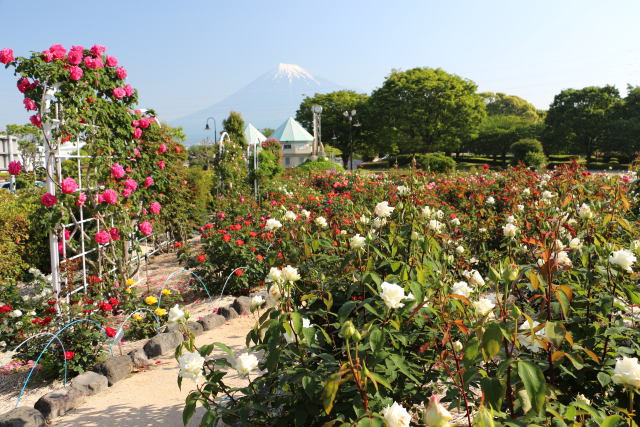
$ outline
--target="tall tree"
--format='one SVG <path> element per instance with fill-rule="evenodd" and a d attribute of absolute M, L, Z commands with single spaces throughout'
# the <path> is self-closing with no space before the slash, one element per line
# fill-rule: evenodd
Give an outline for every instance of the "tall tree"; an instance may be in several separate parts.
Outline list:
<path fill-rule="evenodd" d="M 346 167 L 350 159 L 351 151 L 358 152 L 363 148 L 365 140 L 361 131 L 361 127 L 353 125 L 361 124 L 362 109 L 368 98 L 368 95 L 348 90 L 341 90 L 323 94 L 317 94 L 312 97 L 305 97 L 302 102 L 296 114 L 296 120 L 309 130 L 312 128 L 313 116 L 311 109 L 312 105 L 319 105 L 323 107 L 321 119 L 321 127 L 322 137 L 324 141 L 342 152 L 342 163 Z M 357 114 L 350 120 L 342 114 L 346 111 L 351 112 L 355 110 Z M 353 148 L 349 141 L 353 140 Z"/>
<path fill-rule="evenodd" d="M 275 131 L 275 129 L 267 127 L 264 128 L 259 131 L 266 137 L 269 138 Z"/>
<path fill-rule="evenodd" d="M 7 129 L 11 135 L 17 137 L 18 146 L 20 150 L 20 157 L 25 168 L 31 169 L 35 168 L 37 159 L 39 155 L 38 148 L 40 144 L 40 133 L 38 128 L 31 124 L 19 125 L 13 124 L 11 125 L 7 125 Z"/>
<path fill-rule="evenodd" d="M 529 119 L 519 116 L 501 114 L 489 116 L 482 122 L 479 129 L 477 138 L 471 141 L 469 145 L 468 150 L 474 153 L 481 154 L 491 155 L 495 157 L 502 156 L 502 162 L 506 167 L 506 157 L 512 144 L 517 141 L 523 138 L 537 138 L 541 130 L 542 124 L 533 122 Z"/>
<path fill-rule="evenodd" d="M 621 102 L 619 91 L 615 87 L 609 85 L 602 87 L 591 86 L 580 89 L 566 89 L 555 96 L 545 119 L 546 128 L 543 137 L 546 153 L 555 152 L 579 153 L 586 156 L 587 163 L 591 162 L 594 153 L 603 148 L 609 123 L 616 108 Z"/>
<path fill-rule="evenodd" d="M 231 111 L 228 117 L 222 121 L 224 131 L 228 133 L 231 140 L 239 145 L 241 148 L 246 149 L 248 144 L 245 137 L 244 133 L 245 123 L 240 113 L 233 111 Z"/>
<path fill-rule="evenodd" d="M 629 157 L 637 155 L 640 150 L 640 87 L 627 86 L 627 95 L 622 102 L 614 110 L 612 114 L 612 119 L 609 124 L 606 138 L 603 144 L 602 149 L 607 152 L 614 153 Z"/>
<path fill-rule="evenodd" d="M 524 99 L 514 95 L 509 95 L 502 93 L 485 92 L 480 94 L 486 104 L 486 111 L 489 116 L 503 115 L 508 116 L 516 116 L 535 122 L 540 121 L 541 118 L 535 106 Z"/>
<path fill-rule="evenodd" d="M 372 93 L 369 102 L 367 125 L 376 136 L 382 151 L 386 152 L 395 151 L 407 153 L 443 150 L 449 152 L 457 151 L 462 141 L 468 139 L 475 133 L 485 114 L 485 105 L 480 95 L 476 93 L 477 86 L 474 82 L 448 73 L 441 69 L 415 68 L 407 71 L 393 70 L 381 86 Z"/>

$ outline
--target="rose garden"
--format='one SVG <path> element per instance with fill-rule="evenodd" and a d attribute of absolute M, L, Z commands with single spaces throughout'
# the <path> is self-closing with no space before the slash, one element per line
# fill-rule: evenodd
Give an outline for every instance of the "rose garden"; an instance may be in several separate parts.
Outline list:
<path fill-rule="evenodd" d="M 282 169 L 280 142 L 270 139 L 248 152 L 228 119 L 224 145 L 212 156 L 212 171 L 188 168 L 180 130 L 161 123 L 152 109 L 138 109 L 138 92 L 126 83 L 127 71 L 103 46 L 66 48 L 56 45 L 26 57 L 15 57 L 10 49 L 0 50 L 0 62 L 15 73 L 24 104 L 47 145 L 46 187 L 0 192 L 0 242 L 0 334 L 3 374 L 20 376 L 27 388 L 32 371 L 39 381 L 64 380 L 60 399 L 71 399 L 74 377 L 95 373 L 108 376 L 111 360 L 125 358 L 133 368 L 139 358 L 152 358 L 156 342 L 162 353 L 174 352 L 179 367 L 165 378 L 189 392 L 182 412 L 184 424 L 256 426 L 629 426 L 637 426 L 640 383 L 640 292 L 638 288 L 640 185 L 634 170 L 618 174 L 592 173 L 575 161 L 549 170 L 518 165 L 498 170 L 488 165 L 467 171 L 436 172 L 413 161 L 406 168 L 381 171 L 341 171 L 310 168 Z M 234 322 L 232 312 L 252 319 L 241 350 L 216 340 L 198 345 L 195 338 L 215 320 Z M 174 270 L 185 278 L 176 286 L 168 279 L 150 287 L 141 267 L 153 250 L 174 256 L 181 265 Z M 187 308 L 196 298 L 210 301 L 231 295 L 232 307 L 210 308 L 196 321 Z M 74 159 L 61 161 L 55 154 L 60 147 L 78 140 L 87 142 Z M 12 182 L 36 180 L 36 173 L 16 163 L 11 166 Z M 148 340 L 143 352 L 117 353 L 122 341 Z M 11 411 L 0 418 L 0 425 L 10 425 Z M 48 406 L 41 420 L 56 416 Z M 231 375 L 244 379 L 230 385 Z"/>

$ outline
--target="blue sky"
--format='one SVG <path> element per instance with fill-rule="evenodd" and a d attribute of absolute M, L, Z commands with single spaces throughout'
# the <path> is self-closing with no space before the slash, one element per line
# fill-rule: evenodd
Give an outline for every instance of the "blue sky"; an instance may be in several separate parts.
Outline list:
<path fill-rule="evenodd" d="M 640 26 L 636 24 L 640 11 L 640 0 L 597 1 L 593 0 L 480 1 L 474 0 L 411 0 L 381 1 L 375 0 L 271 1 L 119 1 L 35 1 L 0 0 L 0 48 L 11 47 L 18 56 L 59 43 L 65 46 L 103 44 L 129 71 L 128 81 L 141 92 L 141 106 L 155 108 L 162 119 L 172 120 L 210 105 L 240 88 L 281 62 L 298 64 L 315 74 L 347 87 L 369 92 L 380 85 L 392 68 L 406 69 L 418 66 L 438 67 L 475 81 L 481 91 L 499 91 L 523 97 L 541 108 L 546 108 L 555 94 L 564 88 L 614 84 L 623 92 L 627 84 L 640 85 Z M 7 123 L 26 122 L 27 118 L 11 71 L 0 68 L 0 128 Z"/>

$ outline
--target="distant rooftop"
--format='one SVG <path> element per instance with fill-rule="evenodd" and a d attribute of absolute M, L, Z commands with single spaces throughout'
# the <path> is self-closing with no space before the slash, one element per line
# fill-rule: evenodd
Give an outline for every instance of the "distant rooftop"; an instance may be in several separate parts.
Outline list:
<path fill-rule="evenodd" d="M 282 143 L 287 142 L 309 142 L 313 141 L 313 136 L 306 130 L 296 121 L 290 116 L 272 135 L 271 137 L 276 139 Z"/>

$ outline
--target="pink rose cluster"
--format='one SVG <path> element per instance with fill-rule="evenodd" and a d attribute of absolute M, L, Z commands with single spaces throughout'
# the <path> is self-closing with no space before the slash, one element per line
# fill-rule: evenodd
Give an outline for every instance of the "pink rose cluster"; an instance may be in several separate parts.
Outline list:
<path fill-rule="evenodd" d="M 120 179 L 124 177 L 125 175 L 125 171 L 124 167 L 117 163 L 116 163 L 112 165 L 111 170 L 111 175 L 116 179 Z"/>
<path fill-rule="evenodd" d="M 111 236 L 109 232 L 104 230 L 102 230 L 95 234 L 94 239 L 98 244 L 106 244 L 111 240 Z"/>
<path fill-rule="evenodd" d="M 22 164 L 18 161 L 10 161 L 8 167 L 8 171 L 10 175 L 16 175 L 14 176 L 20 175 L 20 174 L 22 170 Z"/>
<path fill-rule="evenodd" d="M 145 188 L 149 188 L 154 183 L 154 179 L 150 176 L 149 176 L 145 178 L 144 183 Z"/>
<path fill-rule="evenodd" d="M 132 125 L 134 129 L 133 134 L 134 139 L 139 139 L 142 137 L 143 131 L 142 129 L 147 129 L 152 123 L 156 123 L 155 117 L 151 117 L 147 118 L 143 117 L 132 121 Z M 139 110 L 135 110 L 136 114 L 140 115 L 143 113 Z"/>
<path fill-rule="evenodd" d="M 75 202 L 76 206 L 84 206 L 85 202 L 86 202 L 87 198 L 86 194 L 84 192 L 80 192 Z"/>
<path fill-rule="evenodd" d="M 57 200 L 56 196 L 51 194 L 47 192 L 47 193 L 43 194 L 41 198 L 41 203 L 46 207 L 52 207 L 56 205 L 58 200 Z"/>
<path fill-rule="evenodd" d="M 110 189 L 106 189 L 108 190 L 104 190 L 101 194 L 98 194 L 98 202 L 100 203 L 115 204 L 118 202 L 118 193 L 114 190 Z"/>
<path fill-rule="evenodd" d="M 13 61 L 14 59 L 14 55 L 12 49 L 8 48 L 3 48 L 0 52 L 0 63 L 7 64 Z"/>
<path fill-rule="evenodd" d="M 157 202 L 152 202 L 149 208 L 152 213 L 156 215 L 159 215 L 161 210 L 161 204 Z"/>
<path fill-rule="evenodd" d="M 35 102 L 31 99 L 27 97 L 25 97 L 23 101 L 24 106 L 27 111 L 33 111 L 37 110 L 37 106 Z"/>
<path fill-rule="evenodd" d="M 21 93 L 26 93 L 27 91 L 37 87 L 38 83 L 37 79 L 33 82 L 29 82 L 29 78 L 23 78 L 18 81 L 17 85 L 18 89 Z"/>
<path fill-rule="evenodd" d="M 146 221 L 145 221 L 139 224 L 139 229 L 143 235 L 148 235 L 152 234 L 152 224 Z"/>
<path fill-rule="evenodd" d="M 62 180 L 61 184 L 62 192 L 65 194 L 71 194 L 75 192 L 78 188 L 78 186 L 76 182 L 73 178 L 66 178 Z"/>

